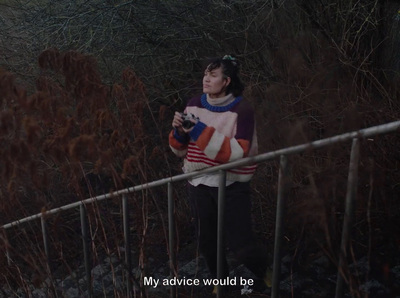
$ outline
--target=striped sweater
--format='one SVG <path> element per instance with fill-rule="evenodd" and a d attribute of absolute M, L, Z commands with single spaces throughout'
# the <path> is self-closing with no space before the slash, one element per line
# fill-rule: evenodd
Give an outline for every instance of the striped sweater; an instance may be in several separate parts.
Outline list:
<path fill-rule="evenodd" d="M 235 98 L 232 102 L 224 106 L 215 106 L 208 103 L 206 93 L 190 100 L 185 110 L 185 113 L 191 113 L 200 119 L 189 134 L 183 137 L 177 134 L 176 130 L 172 130 L 169 136 L 169 144 L 173 152 L 180 157 L 184 157 L 184 165 L 183 169 L 185 173 L 194 171 L 236 160 L 244 157 L 256 155 L 258 150 L 255 123 L 254 112 L 250 105 L 240 97 Z M 250 180 L 256 170 L 256 165 L 252 165 L 234 169 L 227 171 L 227 181 L 235 181 L 246 182 Z"/>

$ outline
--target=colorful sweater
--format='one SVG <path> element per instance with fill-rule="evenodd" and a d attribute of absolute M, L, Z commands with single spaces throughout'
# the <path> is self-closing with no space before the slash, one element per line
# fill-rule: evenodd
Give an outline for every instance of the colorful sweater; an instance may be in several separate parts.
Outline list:
<path fill-rule="evenodd" d="M 223 106 L 212 106 L 207 100 L 206 93 L 190 100 L 184 112 L 193 114 L 200 119 L 191 132 L 187 135 L 182 137 L 173 129 L 169 136 L 169 143 L 172 150 L 178 157 L 184 157 L 184 165 L 183 169 L 185 173 L 194 171 L 236 160 L 244 157 L 256 155 L 258 150 L 255 123 L 254 112 L 250 105 L 240 97 L 235 98 L 230 104 Z M 256 165 L 251 165 L 234 169 L 227 171 L 227 180 L 245 182 L 250 180 L 256 170 Z"/>

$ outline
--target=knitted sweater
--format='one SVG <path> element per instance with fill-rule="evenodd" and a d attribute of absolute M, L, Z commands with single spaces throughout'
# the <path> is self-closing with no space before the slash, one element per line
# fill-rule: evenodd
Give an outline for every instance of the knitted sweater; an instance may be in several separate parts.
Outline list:
<path fill-rule="evenodd" d="M 215 106 L 210 104 L 207 100 L 206 93 L 190 100 L 185 110 L 185 113 L 191 113 L 200 119 L 189 134 L 185 136 L 181 136 L 173 129 L 169 136 L 169 143 L 172 150 L 178 157 L 184 157 L 184 165 L 183 169 L 185 173 L 194 171 L 236 160 L 244 157 L 256 155 L 258 150 L 254 114 L 254 112 L 250 105 L 240 97 L 235 98 L 232 102 L 224 106 Z M 251 165 L 234 169 L 227 171 L 227 180 L 245 182 L 249 181 L 255 172 L 256 165 Z"/>

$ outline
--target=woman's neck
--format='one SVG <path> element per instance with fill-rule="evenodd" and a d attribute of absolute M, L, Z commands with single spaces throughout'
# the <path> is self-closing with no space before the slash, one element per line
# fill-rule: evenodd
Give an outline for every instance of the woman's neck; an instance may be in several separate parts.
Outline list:
<path fill-rule="evenodd" d="M 215 106 L 225 106 L 229 104 L 235 100 L 235 97 L 230 92 L 230 94 L 220 97 L 211 97 L 208 93 L 207 96 L 207 101 L 210 105 Z"/>

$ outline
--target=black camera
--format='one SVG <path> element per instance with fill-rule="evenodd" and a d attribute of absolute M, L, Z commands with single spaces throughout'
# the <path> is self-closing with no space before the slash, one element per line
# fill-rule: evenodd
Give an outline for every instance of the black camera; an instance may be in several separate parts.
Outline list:
<path fill-rule="evenodd" d="M 196 123 L 199 119 L 199 118 L 194 116 L 194 115 L 190 113 L 190 114 L 181 113 L 182 121 L 183 119 L 182 127 L 186 129 L 189 129 L 195 125 L 195 123 L 190 120 L 195 120 Z"/>

